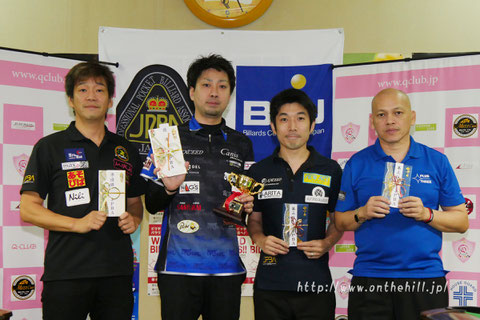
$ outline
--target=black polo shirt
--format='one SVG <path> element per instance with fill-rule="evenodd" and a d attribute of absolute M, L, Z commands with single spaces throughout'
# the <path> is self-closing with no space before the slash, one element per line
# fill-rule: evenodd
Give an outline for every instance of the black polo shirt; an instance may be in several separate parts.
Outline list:
<path fill-rule="evenodd" d="M 310 155 L 294 175 L 287 162 L 278 156 L 279 148 L 270 156 L 252 166 L 247 174 L 257 181 L 264 183 L 265 187 L 261 193 L 255 196 L 254 211 L 262 213 L 263 229 L 265 235 L 272 235 L 283 240 L 285 204 L 296 204 L 308 212 L 304 217 L 304 223 L 299 230 L 305 241 L 325 238 L 327 211 L 334 212 L 340 185 L 342 171 L 338 163 L 317 153 L 313 147 L 308 147 Z M 255 280 L 255 287 L 264 290 L 276 290 L 297 291 L 300 283 L 304 289 L 305 283 L 320 285 L 330 285 L 331 277 L 328 265 L 328 252 L 319 259 L 308 259 L 303 252 L 295 247 L 290 247 L 288 255 L 268 256 L 261 252 Z"/>
<path fill-rule="evenodd" d="M 47 207 L 55 213 L 76 218 L 81 218 L 93 210 L 98 210 L 98 170 L 125 170 L 127 178 L 126 193 L 127 197 L 136 197 L 144 194 L 145 182 L 139 175 L 142 165 L 138 152 L 128 141 L 105 128 L 106 132 L 104 139 L 99 147 L 80 133 L 72 122 L 66 130 L 49 135 L 39 140 L 34 147 L 28 164 L 20 193 L 27 191 L 35 191 L 45 200 L 48 195 Z M 118 218 L 108 218 L 100 230 L 84 234 L 50 231 L 45 256 L 45 267 L 42 281 L 60 280 L 127 275 L 133 274 L 133 257 L 130 236 L 124 234 L 118 226 Z"/>

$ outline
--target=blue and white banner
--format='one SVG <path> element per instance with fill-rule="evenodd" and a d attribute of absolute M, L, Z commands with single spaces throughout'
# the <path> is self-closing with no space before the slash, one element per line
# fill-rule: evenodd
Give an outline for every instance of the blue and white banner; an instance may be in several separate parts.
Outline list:
<path fill-rule="evenodd" d="M 242 132 L 252 140 L 254 148 L 255 160 L 258 161 L 270 155 L 279 144 L 270 127 L 269 102 L 276 94 L 285 89 L 292 88 L 300 89 L 307 93 L 317 107 L 318 114 L 314 131 L 308 144 L 314 146 L 317 151 L 326 157 L 330 157 L 332 136 L 332 67 L 329 63 L 324 65 L 306 66 L 273 67 L 251 66 L 237 66 L 236 121 L 236 130 Z"/>

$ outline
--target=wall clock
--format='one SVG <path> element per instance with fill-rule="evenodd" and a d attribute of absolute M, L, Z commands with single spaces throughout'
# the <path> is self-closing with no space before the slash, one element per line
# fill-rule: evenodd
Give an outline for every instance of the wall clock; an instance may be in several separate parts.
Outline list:
<path fill-rule="evenodd" d="M 184 0 L 189 9 L 201 20 L 211 25 L 223 28 L 236 28 L 250 23 L 259 18 L 270 6 L 273 0 Z"/>

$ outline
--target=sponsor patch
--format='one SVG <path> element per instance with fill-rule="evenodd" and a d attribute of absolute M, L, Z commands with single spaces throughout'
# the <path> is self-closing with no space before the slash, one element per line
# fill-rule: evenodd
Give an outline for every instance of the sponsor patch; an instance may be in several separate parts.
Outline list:
<path fill-rule="evenodd" d="M 73 190 L 67 191 L 65 193 L 66 203 L 67 207 L 77 206 L 79 205 L 86 204 L 90 203 L 90 198 L 89 189 L 87 188 L 82 188 L 80 189 Z"/>
<path fill-rule="evenodd" d="M 306 195 L 305 198 L 305 202 L 310 203 L 328 204 L 329 198 L 330 197 L 325 197 L 325 190 L 321 187 L 318 186 L 312 189 L 312 195 Z"/>
<path fill-rule="evenodd" d="M 35 280 L 31 277 L 26 275 L 22 275 L 15 278 L 12 282 L 12 293 L 15 298 L 19 300 L 26 300 L 30 298 L 34 295 L 36 287 Z"/>
<path fill-rule="evenodd" d="M 271 178 L 263 178 L 261 181 L 261 183 L 265 185 L 265 186 L 278 185 L 281 183 L 282 179 L 281 177 L 275 177 Z"/>
<path fill-rule="evenodd" d="M 62 170 L 69 170 L 80 169 L 84 169 L 89 168 L 89 162 L 87 161 L 74 161 L 70 162 L 64 162 L 61 164 Z"/>
<path fill-rule="evenodd" d="M 196 222 L 192 220 L 182 220 L 177 224 L 177 228 L 180 232 L 185 233 L 193 233 L 199 230 L 200 228 L 199 224 Z"/>
<path fill-rule="evenodd" d="M 230 166 L 235 167 L 240 169 L 242 167 L 242 163 L 238 161 L 232 160 L 227 160 L 227 161 L 229 165 Z"/>
<path fill-rule="evenodd" d="M 188 155 L 197 156 L 203 155 L 204 151 L 205 150 L 195 149 L 183 149 L 182 151 L 184 155 Z"/>
<path fill-rule="evenodd" d="M 303 183 L 306 183 L 320 185 L 328 187 L 330 187 L 331 183 L 331 176 L 318 174 L 314 173 L 309 173 L 305 172 L 303 175 Z"/>
<path fill-rule="evenodd" d="M 69 188 L 74 188 L 79 187 L 86 186 L 85 176 L 84 174 L 84 170 L 77 170 L 73 171 L 66 172 L 68 183 Z"/>
<path fill-rule="evenodd" d="M 431 178 L 430 178 L 429 174 L 418 174 L 418 173 L 412 178 L 414 180 L 418 183 L 431 184 L 432 182 Z"/>
<path fill-rule="evenodd" d="M 179 194 L 199 194 L 200 192 L 200 185 L 199 181 L 186 181 L 182 183 L 179 190 Z"/>
<path fill-rule="evenodd" d="M 458 136 L 462 138 L 466 138 L 472 136 L 477 130 L 478 125 L 477 120 L 474 116 L 468 114 L 464 114 L 459 116 L 455 119 L 453 126 L 454 133 Z"/>
<path fill-rule="evenodd" d="M 268 266 L 271 265 L 276 265 L 277 263 L 277 258 L 275 256 L 265 255 L 263 258 L 262 265 Z"/>
<path fill-rule="evenodd" d="M 34 183 L 35 181 L 35 176 L 33 175 L 25 175 L 23 180 L 23 184 L 27 184 Z"/>
<path fill-rule="evenodd" d="M 279 189 L 273 189 L 269 190 L 264 190 L 258 195 L 258 199 L 260 200 L 273 199 L 281 199 L 283 196 L 283 190 Z"/>
<path fill-rule="evenodd" d="M 64 149 L 64 153 L 65 155 L 66 161 L 75 161 L 86 160 L 86 156 L 85 153 L 84 148 L 75 148 L 71 149 Z"/>
<path fill-rule="evenodd" d="M 346 198 L 346 193 L 344 191 L 340 191 L 338 195 L 338 200 L 340 201 L 344 201 Z"/>
<path fill-rule="evenodd" d="M 124 162 L 114 158 L 113 161 L 113 167 L 118 170 L 125 170 L 127 175 L 128 176 L 132 176 L 133 172 L 133 166 L 132 164 L 128 162 Z M 128 177 L 127 180 L 128 182 Z"/>
<path fill-rule="evenodd" d="M 121 160 L 124 161 L 128 161 L 129 159 L 128 153 L 125 147 L 121 146 L 117 146 L 115 149 L 115 156 Z"/>
<path fill-rule="evenodd" d="M 200 203 L 187 204 L 185 203 L 181 203 L 177 204 L 177 210 L 184 211 L 201 211 L 202 209 L 202 207 Z"/>

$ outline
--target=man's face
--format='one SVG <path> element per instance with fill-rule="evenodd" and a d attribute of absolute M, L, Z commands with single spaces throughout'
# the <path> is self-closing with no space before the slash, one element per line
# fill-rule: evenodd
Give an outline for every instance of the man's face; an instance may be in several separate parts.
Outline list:
<path fill-rule="evenodd" d="M 195 118 L 201 123 L 209 123 L 213 121 L 215 122 L 221 119 L 223 113 L 227 107 L 230 99 L 230 86 L 228 76 L 225 71 L 218 71 L 214 69 L 206 69 L 197 80 L 195 88 L 190 87 L 190 97 L 194 103 L 195 107 Z"/>
<path fill-rule="evenodd" d="M 69 105 L 74 109 L 75 113 L 76 119 L 90 121 L 103 120 L 108 110 L 113 104 L 111 99 L 109 96 L 105 80 L 102 78 L 90 78 L 80 81 L 74 86 L 73 97 L 68 99 Z"/>
<path fill-rule="evenodd" d="M 386 144 L 393 145 L 400 143 L 408 143 L 410 138 L 410 127 L 415 124 L 416 115 L 414 111 L 412 111 L 408 101 L 404 96 L 396 92 L 390 92 L 376 97 L 372 105 L 372 113 L 370 121 L 372 128 L 374 128 L 381 142 Z"/>
<path fill-rule="evenodd" d="M 295 103 L 288 103 L 281 106 L 275 120 L 275 126 L 271 123 L 271 127 L 273 131 L 277 136 L 281 147 L 288 150 L 295 150 L 306 147 L 309 137 L 315 126 L 315 121 L 311 125 L 307 110 L 299 103 L 293 102 Z"/>

